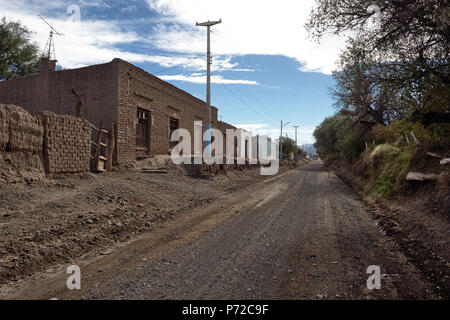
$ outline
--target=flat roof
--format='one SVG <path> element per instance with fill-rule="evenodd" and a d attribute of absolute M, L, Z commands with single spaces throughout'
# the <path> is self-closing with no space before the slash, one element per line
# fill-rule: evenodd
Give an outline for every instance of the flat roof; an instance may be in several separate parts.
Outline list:
<path fill-rule="evenodd" d="M 139 67 L 134 65 L 129 62 L 119 58 L 115 58 L 110 62 L 117 62 L 125 64 L 143 73 L 144 73 L 157 81 L 172 88 L 181 93 L 186 95 L 191 98 L 201 103 L 206 104 L 206 102 L 181 89 L 170 83 L 161 79 L 158 77 L 146 71 Z M 218 108 L 214 106 L 211 105 L 211 108 L 218 110 Z"/>

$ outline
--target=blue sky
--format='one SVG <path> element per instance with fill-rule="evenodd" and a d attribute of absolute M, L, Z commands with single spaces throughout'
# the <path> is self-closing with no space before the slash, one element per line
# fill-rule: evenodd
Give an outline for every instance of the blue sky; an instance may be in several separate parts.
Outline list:
<path fill-rule="evenodd" d="M 12 20 L 19 20 L 35 32 L 33 38 L 43 49 L 50 29 L 36 16 L 41 14 L 64 36 L 56 38 L 56 57 L 61 68 L 74 68 L 111 61 L 115 56 L 124 59 L 200 98 L 205 100 L 206 38 L 206 29 L 195 26 L 195 22 L 223 19 L 223 23 L 213 27 L 212 39 L 213 71 L 212 86 L 212 103 L 219 108 L 219 117 L 225 121 L 260 134 L 267 134 L 274 137 L 278 136 L 280 120 L 300 126 L 298 130 L 298 144 L 313 143 L 312 131 L 326 117 L 334 113 L 329 91 L 333 84 L 331 74 L 340 51 L 344 46 L 346 40 L 329 35 L 319 44 L 310 40 L 303 26 L 313 5 L 313 0 L 147 0 L 0 0 L 1 14 Z M 288 126 L 284 129 L 290 137 L 294 138 L 294 127 Z"/>

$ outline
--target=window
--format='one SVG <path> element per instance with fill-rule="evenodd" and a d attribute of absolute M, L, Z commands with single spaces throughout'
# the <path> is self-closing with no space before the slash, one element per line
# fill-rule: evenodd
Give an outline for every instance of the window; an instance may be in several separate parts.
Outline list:
<path fill-rule="evenodd" d="M 149 147 L 149 133 L 150 115 L 149 111 L 142 109 L 137 108 L 136 129 L 136 147 L 148 149 Z"/>
<path fill-rule="evenodd" d="M 170 141 L 172 136 L 173 132 L 179 129 L 179 120 L 174 118 L 170 118 L 169 131 L 169 145 L 170 149 L 173 149 L 178 143 L 178 141 Z"/>

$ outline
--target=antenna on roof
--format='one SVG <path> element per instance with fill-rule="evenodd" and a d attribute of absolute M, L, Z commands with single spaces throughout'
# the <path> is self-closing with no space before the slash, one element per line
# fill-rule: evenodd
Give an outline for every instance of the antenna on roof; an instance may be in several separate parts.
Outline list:
<path fill-rule="evenodd" d="M 51 28 L 49 37 L 46 44 L 43 52 L 42 57 L 51 60 L 56 60 L 55 45 L 53 37 L 54 33 L 55 34 L 59 36 L 63 36 L 65 34 L 60 33 L 47 22 L 42 16 L 38 15 L 40 19 L 41 19 Z"/>

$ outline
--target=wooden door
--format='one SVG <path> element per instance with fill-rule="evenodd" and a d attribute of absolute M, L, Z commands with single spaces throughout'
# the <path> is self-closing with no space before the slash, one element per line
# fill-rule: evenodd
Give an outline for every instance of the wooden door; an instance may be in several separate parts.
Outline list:
<path fill-rule="evenodd" d="M 139 148 L 143 148 L 148 149 L 149 147 L 149 136 L 150 132 L 149 131 L 150 115 L 149 111 L 137 108 L 136 133 L 136 147 Z"/>

